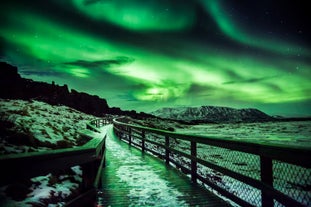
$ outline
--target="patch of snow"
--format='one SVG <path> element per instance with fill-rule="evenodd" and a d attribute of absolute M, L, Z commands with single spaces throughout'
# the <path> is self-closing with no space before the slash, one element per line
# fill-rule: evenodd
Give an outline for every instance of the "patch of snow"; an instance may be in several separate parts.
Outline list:
<path fill-rule="evenodd" d="M 10 198 L 6 196 L 5 192 L 8 186 L 1 187 L 0 192 L 1 199 L 0 200 L 0 206 L 40 206 L 38 205 L 45 206 L 53 206 L 60 207 L 64 205 L 64 202 L 60 202 L 58 198 L 65 199 L 72 194 L 72 192 L 77 190 L 79 186 L 79 182 L 82 181 L 82 172 L 79 166 L 72 167 L 73 175 L 62 175 L 55 177 L 55 175 L 49 174 L 48 175 L 35 177 L 31 179 L 30 193 L 28 193 L 25 199 L 21 201 L 17 201 Z M 53 182 L 52 179 L 56 180 L 57 178 L 58 182 Z M 74 178 L 75 182 L 73 182 L 71 178 Z"/>
<path fill-rule="evenodd" d="M 66 106 L 54 106 L 38 101 L 12 100 L 0 99 L 0 121 L 11 125 L 7 130 L 6 134 L 4 133 L 0 134 L 0 154 L 14 153 L 18 153 L 32 151 L 43 151 L 52 148 L 52 149 L 60 147 L 62 148 L 67 147 L 73 147 L 78 146 L 79 136 L 78 131 L 85 128 L 86 122 L 93 120 L 95 117 L 78 111 Z M 11 140 L 18 135 L 22 140 Z"/>

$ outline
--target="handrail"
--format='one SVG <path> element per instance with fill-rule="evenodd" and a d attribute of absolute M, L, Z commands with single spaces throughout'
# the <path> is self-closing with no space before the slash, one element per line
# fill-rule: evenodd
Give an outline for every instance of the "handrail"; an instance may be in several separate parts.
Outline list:
<path fill-rule="evenodd" d="M 82 184 L 84 191 L 84 193 L 72 201 L 68 202 L 68 206 L 84 206 L 86 201 L 87 202 L 95 202 L 96 193 L 95 193 L 100 184 L 100 178 L 101 169 L 105 162 L 105 143 L 106 135 L 104 136 L 97 134 L 89 135 L 81 131 L 79 132 L 81 136 L 86 136 L 92 139 L 80 147 L 69 148 L 52 150 L 40 152 L 35 152 L 15 154 L 0 155 L 0 166 L 5 166 L 5 169 L 1 172 L 0 181 L 0 186 L 14 182 L 15 180 L 28 179 L 36 176 L 43 175 L 72 167 L 72 166 L 81 165 L 83 173 Z M 99 130 L 92 126 L 92 123 L 98 123 L 94 120 L 87 124 L 87 127 L 96 132 L 100 132 Z M 106 122 L 101 120 L 100 123 L 107 124 Z"/>
<path fill-rule="evenodd" d="M 302 203 L 277 189 L 274 185 L 275 162 L 278 162 L 300 166 L 308 170 L 310 174 L 311 161 L 310 157 L 311 153 L 311 149 L 307 147 L 298 148 L 298 147 L 270 144 L 253 143 L 236 140 L 228 139 L 228 137 L 217 137 L 194 135 L 188 135 L 135 125 L 124 123 L 114 119 L 113 122 L 115 133 L 122 139 L 127 141 L 130 145 L 139 146 L 144 151 L 148 151 L 157 155 L 161 158 L 165 160 L 167 164 L 172 163 L 177 167 L 183 169 L 184 172 L 191 174 L 191 178 L 193 182 L 200 181 L 208 185 L 221 194 L 242 206 L 250 206 L 255 205 L 231 193 L 227 190 L 220 187 L 216 184 L 200 174 L 197 169 L 198 164 L 223 174 L 245 184 L 261 191 L 261 206 L 274 206 L 274 200 L 286 206 L 304 206 Z M 246 175 L 226 167 L 218 165 L 210 161 L 201 158 L 197 156 L 197 145 L 199 144 L 206 146 L 211 146 L 234 151 L 240 153 L 249 154 L 259 160 L 258 162 L 260 174 L 259 175 L 260 179 Z M 172 137 L 175 140 L 190 141 L 189 153 L 170 147 Z M 173 159 L 173 155 L 190 159 L 191 163 L 191 169 L 187 168 Z M 163 141 L 162 143 L 147 138 L 146 133 L 162 135 Z M 164 149 L 165 153 L 163 154 L 156 152 L 152 149 L 147 147 L 148 143 Z M 134 142 L 135 139 L 140 140 L 140 143 Z"/>
<path fill-rule="evenodd" d="M 305 167 L 311 167 L 311 159 L 308 158 L 311 154 L 311 149 L 308 147 L 287 146 L 273 143 L 273 144 L 247 142 L 238 140 L 232 140 L 232 137 L 224 136 L 213 136 L 193 135 L 189 135 L 173 132 L 152 128 L 141 126 L 124 123 L 120 122 L 116 118 L 113 122 L 114 124 L 126 126 L 131 128 L 143 130 L 165 136 L 168 136 L 172 138 L 177 138 L 181 140 L 190 141 L 194 141 L 198 143 L 205 144 L 222 147 L 233 150 L 236 150 L 248 153 L 256 154 L 262 156 L 267 156 L 277 160 L 291 162 L 289 163 L 293 164 L 301 165 Z M 289 153 L 291 154 L 284 154 L 284 152 Z"/>

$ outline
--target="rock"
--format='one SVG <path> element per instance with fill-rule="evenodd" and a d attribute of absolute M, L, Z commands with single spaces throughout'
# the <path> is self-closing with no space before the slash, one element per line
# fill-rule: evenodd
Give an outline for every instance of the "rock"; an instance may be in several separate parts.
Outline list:
<path fill-rule="evenodd" d="M 4 62 L 0 62 L 0 83 L 1 89 L 0 94 L 0 98 L 17 99 L 21 99 L 25 100 L 34 99 L 45 102 L 50 104 L 55 105 L 59 104 L 68 106 L 83 112 L 97 116 L 101 116 L 109 112 L 109 107 L 106 100 L 98 97 L 99 96 L 93 96 L 86 93 L 78 92 L 72 89 L 70 93 L 67 85 L 59 86 L 54 83 L 50 84 L 42 82 L 37 82 L 29 79 L 25 79 L 20 76 L 17 71 L 17 68 L 8 64 Z"/>

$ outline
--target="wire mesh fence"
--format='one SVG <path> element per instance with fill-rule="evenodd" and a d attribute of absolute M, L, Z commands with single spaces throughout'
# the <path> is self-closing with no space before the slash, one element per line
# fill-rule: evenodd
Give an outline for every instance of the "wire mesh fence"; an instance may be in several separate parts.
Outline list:
<path fill-rule="evenodd" d="M 198 152 L 197 157 L 210 162 L 219 166 L 225 166 L 226 168 L 238 173 L 251 177 L 255 179 L 260 180 L 260 156 L 251 154 L 237 151 L 219 147 L 201 144 L 197 144 Z M 261 206 L 261 190 L 226 175 L 214 169 L 205 166 L 201 164 L 198 164 L 197 169 L 197 173 L 204 178 L 223 189 L 240 198 L 250 204 L 256 206 Z M 189 169 L 189 175 L 191 168 L 191 160 L 183 157 L 177 153 L 172 153 L 171 156 L 173 160 L 183 166 Z M 180 144 L 174 146 L 174 148 L 183 152 L 190 153 L 189 141 L 182 141 L 178 143 Z M 208 184 L 200 183 L 208 189 L 213 190 Z"/>
<path fill-rule="evenodd" d="M 248 176 L 255 179 L 260 180 L 260 156 L 248 153 L 238 151 L 209 145 L 198 144 L 198 155 L 197 153 L 198 158 L 209 161 L 217 165 L 221 166 L 225 166 L 226 168 L 238 173 Z"/>
<path fill-rule="evenodd" d="M 291 164 L 278 161 L 273 161 L 273 174 L 274 180 L 273 184 L 276 189 L 298 201 L 303 204 L 307 206 L 311 206 L 311 169 L 306 168 Z"/>

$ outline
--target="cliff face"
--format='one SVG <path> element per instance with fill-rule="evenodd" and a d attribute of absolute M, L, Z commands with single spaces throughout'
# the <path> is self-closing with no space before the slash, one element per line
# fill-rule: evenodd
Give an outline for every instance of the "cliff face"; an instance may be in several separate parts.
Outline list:
<path fill-rule="evenodd" d="M 67 85 L 61 86 L 55 85 L 54 83 L 50 84 L 42 82 L 38 82 L 27 79 L 21 78 L 17 71 L 17 68 L 6 63 L 0 61 L 0 98 L 11 99 L 24 99 L 22 100 L 34 99 L 48 103 L 54 105 L 60 104 L 68 106 L 83 112 L 97 116 L 102 116 L 102 115 L 110 112 L 110 109 L 105 99 L 102 99 L 97 96 L 95 96 L 73 90 L 69 91 Z"/>

